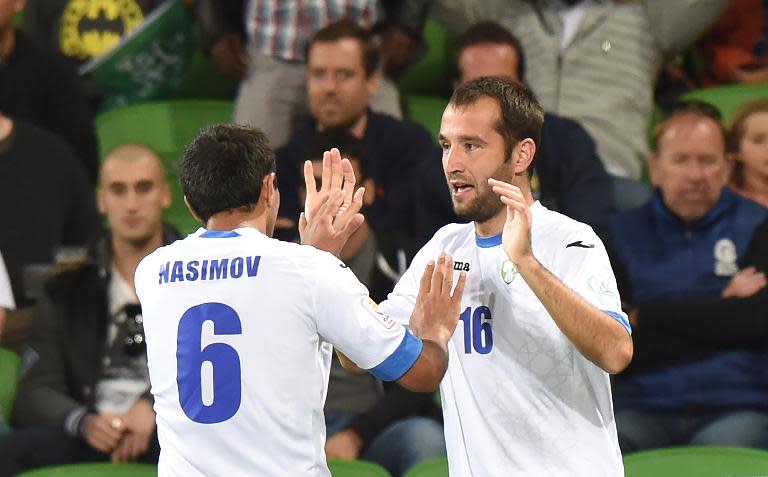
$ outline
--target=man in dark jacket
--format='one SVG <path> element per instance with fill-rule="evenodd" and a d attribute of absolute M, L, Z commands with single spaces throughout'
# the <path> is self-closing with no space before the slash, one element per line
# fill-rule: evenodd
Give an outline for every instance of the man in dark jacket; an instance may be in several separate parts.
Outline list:
<path fill-rule="evenodd" d="M 39 302 L 28 345 L 23 355 L 24 367 L 13 416 L 15 431 L 0 440 L 0 475 L 12 475 L 25 469 L 68 462 L 110 460 L 156 462 L 159 454 L 149 383 L 141 311 L 134 289 L 134 273 L 141 259 L 159 247 L 176 239 L 178 233 L 162 223 L 162 211 L 170 205 L 170 194 L 163 167 L 157 155 L 144 146 L 124 145 L 111 152 L 102 165 L 97 199 L 100 211 L 107 219 L 112 231 L 94 244 L 86 260 L 76 263 L 60 263 L 58 273 L 47 283 L 46 292 Z"/>
<path fill-rule="evenodd" d="M 765 368 L 768 298 L 766 287 L 768 209 L 735 193 L 725 186 L 729 169 L 724 133 L 717 110 L 707 104 L 691 103 L 677 108 L 658 126 L 648 167 L 657 190 L 647 205 L 616 216 L 610 223 L 613 253 L 612 261 L 623 301 L 627 304 L 634 331 L 635 357 L 629 368 L 615 380 L 616 423 L 622 452 L 679 445 L 712 445 L 768 448 L 768 381 Z"/>

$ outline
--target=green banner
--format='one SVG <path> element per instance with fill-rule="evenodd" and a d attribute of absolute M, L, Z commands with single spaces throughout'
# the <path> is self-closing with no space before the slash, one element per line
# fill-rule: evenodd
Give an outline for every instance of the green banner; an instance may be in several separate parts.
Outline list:
<path fill-rule="evenodd" d="M 198 43 L 188 12 L 180 0 L 167 0 L 148 15 L 142 24 L 127 35 L 113 48 L 104 54 L 81 66 L 80 75 L 91 75 L 105 94 L 104 109 L 136 102 L 162 99 L 169 96 L 182 82 Z"/>

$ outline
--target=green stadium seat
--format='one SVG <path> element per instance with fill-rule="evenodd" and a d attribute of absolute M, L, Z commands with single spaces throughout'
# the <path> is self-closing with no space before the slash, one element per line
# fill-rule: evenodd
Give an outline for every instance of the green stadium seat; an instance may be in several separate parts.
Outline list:
<path fill-rule="evenodd" d="M 4 421 L 9 423 L 12 412 L 15 399 L 16 391 L 19 375 L 20 359 L 17 354 L 8 349 L 0 348 L 0 410 L 2 410 Z"/>
<path fill-rule="evenodd" d="M 404 477 L 448 477 L 448 462 L 446 458 L 439 458 L 421 462 L 420 462 L 407 471 L 404 475 Z"/>
<path fill-rule="evenodd" d="M 741 104 L 751 100 L 768 98 L 768 84 L 758 84 L 754 85 L 732 85 L 696 90 L 684 94 L 680 97 L 685 100 L 697 100 L 704 101 L 713 105 L 719 109 L 725 121 L 728 122 L 734 112 L 738 109 Z"/>
<path fill-rule="evenodd" d="M 629 454 L 624 457 L 625 477 L 715 477 L 738 476 L 763 476 L 768 475 L 768 452 L 761 450 L 733 447 L 676 447 L 650 450 Z"/>
<path fill-rule="evenodd" d="M 177 164 L 187 143 L 203 128 L 213 124 L 230 122 L 233 114 L 233 103 L 229 101 L 201 100 L 178 100 L 135 104 L 112 109 L 100 114 L 96 119 L 97 134 L 100 146 L 100 154 L 102 158 L 115 147 L 127 143 L 135 143 L 147 145 L 158 152 L 166 167 L 172 192 L 172 204 L 166 215 L 166 219 L 176 226 L 182 233 L 190 233 L 201 225 L 187 211 L 178 181 Z"/>
<path fill-rule="evenodd" d="M 436 142 L 439 133 L 442 115 L 445 108 L 448 102 L 446 98 L 435 96 L 408 95 L 402 97 L 403 110 L 405 117 L 421 125 L 427 129 Z"/>
<path fill-rule="evenodd" d="M 156 465 L 129 463 L 122 464 L 100 463 L 80 463 L 46 467 L 23 472 L 16 477 L 156 477 L 158 474 Z"/>
<path fill-rule="evenodd" d="M 379 465 L 368 461 L 354 460 L 328 459 L 328 466 L 333 477 L 391 477 L 388 471 Z"/>
<path fill-rule="evenodd" d="M 451 81 L 452 45 L 452 39 L 445 29 L 433 19 L 428 18 L 423 32 L 427 50 L 426 55 L 418 62 L 409 68 L 405 74 L 397 83 L 398 88 L 402 95 L 431 95 L 449 97 L 452 89 Z"/>

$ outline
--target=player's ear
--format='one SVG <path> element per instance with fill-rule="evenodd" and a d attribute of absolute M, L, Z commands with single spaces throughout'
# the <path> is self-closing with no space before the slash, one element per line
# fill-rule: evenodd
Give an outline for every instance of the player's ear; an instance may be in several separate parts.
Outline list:
<path fill-rule="evenodd" d="M 530 138 L 523 138 L 513 150 L 514 172 L 516 174 L 524 174 L 528 169 L 534 158 L 536 151 L 536 143 Z"/>
<path fill-rule="evenodd" d="M 185 194 L 183 198 L 185 204 L 187 208 L 191 214 L 197 221 L 204 222 L 200 216 L 191 205 L 188 200 Z"/>
<path fill-rule="evenodd" d="M 272 172 L 264 177 L 262 184 L 262 188 L 260 196 L 260 200 L 264 202 L 264 205 L 271 206 L 274 201 L 278 200 L 278 193 L 277 189 L 276 176 L 275 172 Z"/>

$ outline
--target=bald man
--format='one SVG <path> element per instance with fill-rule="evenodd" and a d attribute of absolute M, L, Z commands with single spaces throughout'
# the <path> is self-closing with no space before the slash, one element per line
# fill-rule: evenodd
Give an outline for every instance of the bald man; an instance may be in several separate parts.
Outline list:
<path fill-rule="evenodd" d="M 170 193 L 162 163 L 156 153 L 145 146 L 132 144 L 117 147 L 103 160 L 96 200 L 111 230 L 98 239 L 91 248 L 86 260 L 59 272 L 49 282 L 35 318 L 25 360 L 30 364 L 21 381 L 14 416 L 15 431 L 5 438 L 0 438 L 0 477 L 40 466 L 87 461 L 128 461 L 157 462 L 159 452 L 147 370 L 141 311 L 134 289 L 134 274 L 139 261 L 157 248 L 178 238 L 177 232 L 163 223 L 162 213 L 170 204 Z"/>

